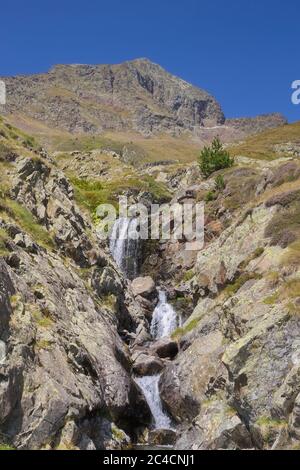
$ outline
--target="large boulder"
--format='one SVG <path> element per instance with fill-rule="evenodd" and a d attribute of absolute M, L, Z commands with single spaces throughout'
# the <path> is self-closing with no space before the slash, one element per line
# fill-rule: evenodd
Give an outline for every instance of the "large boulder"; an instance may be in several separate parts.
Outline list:
<path fill-rule="evenodd" d="M 176 341 L 171 339 L 167 337 L 156 340 L 150 347 L 150 350 L 161 358 L 174 358 L 178 352 L 178 345 Z"/>
<path fill-rule="evenodd" d="M 155 292 L 155 284 L 153 280 L 150 276 L 146 276 L 144 277 L 139 277 L 133 280 L 131 284 L 132 291 L 135 297 L 136 296 L 141 296 L 147 298 L 147 299 L 152 298 Z"/>
<path fill-rule="evenodd" d="M 134 355 L 135 356 L 133 364 L 133 372 L 138 375 L 141 376 L 150 375 L 154 375 L 158 373 L 163 369 L 164 365 L 162 361 L 156 356 L 150 356 L 144 353 L 139 353 Z"/>
<path fill-rule="evenodd" d="M 189 422 L 198 415 L 202 402 L 215 391 L 224 387 L 226 372 L 221 362 L 222 355 L 224 350 L 223 337 L 221 333 L 216 327 L 216 320 L 212 326 L 205 318 L 199 325 L 192 341 L 187 346 L 185 350 L 180 352 L 174 361 L 166 367 L 161 376 L 159 384 L 161 398 L 166 408 L 175 420 L 179 422 Z M 214 328 L 211 332 L 207 328 Z"/>
<path fill-rule="evenodd" d="M 248 449 L 253 447 L 253 445 L 250 434 L 246 427 L 232 408 L 226 402 L 225 397 L 223 397 L 224 401 L 212 400 L 207 402 L 202 408 L 200 413 L 187 431 L 183 432 L 176 444 L 176 450 L 200 450 L 207 449 L 212 450 L 229 449 L 233 450 L 240 449 Z"/>

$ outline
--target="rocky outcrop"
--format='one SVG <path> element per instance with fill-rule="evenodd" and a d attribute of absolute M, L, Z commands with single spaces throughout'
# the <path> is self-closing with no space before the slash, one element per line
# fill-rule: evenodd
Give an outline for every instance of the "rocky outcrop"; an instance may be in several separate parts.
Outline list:
<path fill-rule="evenodd" d="M 282 114 L 278 113 L 273 113 L 271 114 L 261 115 L 251 118 L 247 117 L 243 118 L 238 118 L 226 119 L 225 125 L 237 130 L 245 135 L 256 134 L 263 131 L 281 126 L 287 124 L 287 120 Z"/>
<path fill-rule="evenodd" d="M 134 425 L 143 425 L 150 420 L 150 412 L 143 396 L 131 376 L 131 362 L 127 344 L 122 340 L 124 327 L 133 332 L 144 324 L 144 309 L 133 296 L 126 281 L 119 272 L 105 249 L 97 239 L 97 234 L 75 203 L 71 185 L 49 158 L 19 148 L 5 178 L 11 184 L 5 195 L 1 192 L 1 216 L 0 305 L 0 427 L 1 439 L 20 449 L 63 448 L 93 449 L 118 448 L 129 446 Z"/>
<path fill-rule="evenodd" d="M 299 236 L 297 219 L 299 195 L 299 165 L 297 161 L 261 163 L 257 172 L 258 163 L 243 159 L 243 167 L 233 169 L 224 173 L 224 188 L 206 205 L 205 244 L 197 253 L 192 263 L 177 275 L 173 296 L 178 304 L 183 295 L 187 304 L 194 304 L 193 312 L 173 335 L 179 344 L 179 352 L 173 361 L 166 365 L 159 384 L 162 401 L 170 414 L 177 423 L 179 434 L 175 447 L 179 449 L 282 449 L 297 448 L 299 436 L 299 389 L 298 385 L 299 363 L 299 257 L 298 252 Z M 165 275 L 165 282 L 172 286 L 176 263 L 171 244 L 167 244 L 161 249 L 162 265 L 170 269 Z M 206 197 L 201 181 L 196 188 L 185 186 L 173 197 L 182 200 L 188 196 L 196 200 Z M 177 257 L 184 249 L 184 240 L 180 240 L 176 247 Z M 240 194 L 240 187 L 248 187 L 247 193 Z"/>
<path fill-rule="evenodd" d="M 135 279 L 131 282 L 131 286 L 133 294 L 136 296 L 141 296 L 149 299 L 155 295 L 155 284 L 153 280 L 150 276 L 146 276 L 144 277 L 140 277 Z"/>

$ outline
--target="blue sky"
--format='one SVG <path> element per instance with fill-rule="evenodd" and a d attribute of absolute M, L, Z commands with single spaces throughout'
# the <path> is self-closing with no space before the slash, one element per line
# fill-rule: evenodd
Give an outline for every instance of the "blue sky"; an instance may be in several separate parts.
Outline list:
<path fill-rule="evenodd" d="M 300 120 L 300 107 L 291 104 L 291 82 L 300 78 L 300 0 L 150 0 L 88 0 L 84 1 L 72 0 L 13 0 L 0 3 L 0 75 L 25 74 L 46 71 L 55 63 L 116 63 L 139 57 L 147 57 L 182 78 L 211 92 L 220 102 L 227 117 L 252 115 L 276 111 L 284 113 L 290 121 Z"/>

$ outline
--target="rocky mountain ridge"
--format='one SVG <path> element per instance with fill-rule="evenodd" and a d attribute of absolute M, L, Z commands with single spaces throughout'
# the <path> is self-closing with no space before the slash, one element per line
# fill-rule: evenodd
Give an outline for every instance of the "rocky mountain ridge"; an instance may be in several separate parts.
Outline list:
<path fill-rule="evenodd" d="M 8 115 L 18 116 L 20 126 L 23 120 L 38 130 L 43 125 L 73 133 L 97 135 L 107 131 L 122 132 L 137 132 L 147 136 L 163 133 L 179 135 L 187 131 L 193 133 L 196 138 L 204 140 L 207 132 L 210 140 L 215 131 L 222 135 L 225 141 L 240 139 L 249 134 L 286 123 L 285 119 L 278 115 L 268 115 L 252 119 L 245 118 L 241 120 L 226 120 L 220 105 L 209 93 L 186 82 L 172 75 L 159 66 L 146 59 L 137 59 L 114 65 L 57 65 L 47 73 L 26 76 L 4 77 L 7 91 L 7 105 L 0 110 Z"/>

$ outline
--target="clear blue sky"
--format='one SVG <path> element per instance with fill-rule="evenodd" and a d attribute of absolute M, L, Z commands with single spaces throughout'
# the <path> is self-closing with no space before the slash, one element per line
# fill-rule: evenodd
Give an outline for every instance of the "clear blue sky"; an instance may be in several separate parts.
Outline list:
<path fill-rule="evenodd" d="M 16 0 L 0 2 L 0 75 L 25 74 L 46 71 L 55 63 L 116 63 L 139 57 L 146 57 L 160 64 L 171 72 L 213 93 L 220 102 L 228 117 L 279 111 L 285 114 L 291 121 L 300 120 L 300 106 L 291 105 L 291 82 L 300 78 L 300 0 L 110 0 L 50 0 Z"/>

